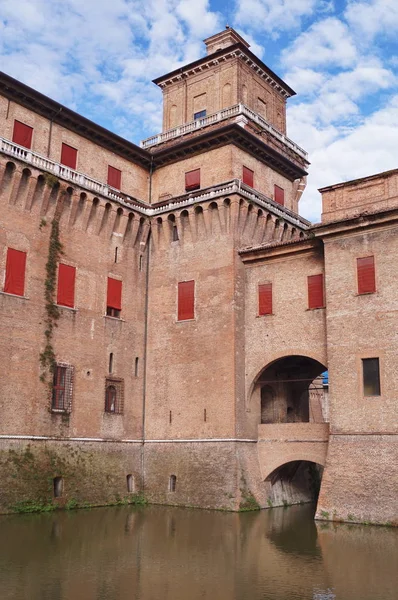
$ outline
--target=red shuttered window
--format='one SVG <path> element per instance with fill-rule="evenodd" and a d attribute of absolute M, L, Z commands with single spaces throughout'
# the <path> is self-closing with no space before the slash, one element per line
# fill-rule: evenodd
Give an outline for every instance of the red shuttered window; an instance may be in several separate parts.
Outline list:
<path fill-rule="evenodd" d="M 33 132 L 33 128 L 19 121 L 15 120 L 14 123 L 13 136 L 12 141 L 19 145 L 29 149 L 31 148 L 32 138 Z"/>
<path fill-rule="evenodd" d="M 195 190 L 200 188 L 200 169 L 197 169 L 192 171 L 185 173 L 185 190 L 188 191 Z"/>
<path fill-rule="evenodd" d="M 7 251 L 6 272 L 4 290 L 4 292 L 16 295 L 23 296 L 24 294 L 26 259 L 26 254 L 27 253 L 10 248 Z"/>
<path fill-rule="evenodd" d="M 272 314 L 272 283 L 267 283 L 265 284 L 260 284 L 258 287 L 259 312 L 259 316 L 264 315 Z"/>
<path fill-rule="evenodd" d="M 70 266 L 63 264 L 59 264 L 58 275 L 57 302 L 58 305 L 74 308 L 75 286 L 75 279 L 76 271 L 75 267 Z"/>
<path fill-rule="evenodd" d="M 308 276 L 308 308 L 311 309 L 322 308 L 325 306 L 324 301 L 324 297 L 323 274 Z"/>
<path fill-rule="evenodd" d="M 178 321 L 185 320 L 194 319 L 194 311 L 195 289 L 195 283 L 192 279 L 191 281 L 179 282 L 178 285 Z"/>
<path fill-rule="evenodd" d="M 251 187 L 254 187 L 254 172 L 250 169 L 244 166 L 243 167 L 242 180 L 244 184 L 246 184 Z"/>
<path fill-rule="evenodd" d="M 376 292 L 374 256 L 367 256 L 369 257 L 357 258 L 357 272 L 358 290 L 358 294 L 364 294 Z"/>
<path fill-rule="evenodd" d="M 275 202 L 279 203 L 280 205 L 284 205 L 284 189 L 276 185 L 274 185 L 274 198 Z"/>
<path fill-rule="evenodd" d="M 122 289 L 122 281 L 118 280 L 108 277 L 107 298 L 107 316 L 119 317 L 121 309 Z"/>
<path fill-rule="evenodd" d="M 61 157 L 60 162 L 64 165 L 73 169 L 76 169 L 77 161 L 77 149 L 74 148 L 64 143 L 62 143 Z"/>
<path fill-rule="evenodd" d="M 108 168 L 108 176 L 107 183 L 112 187 L 118 190 L 122 189 L 121 188 L 121 171 L 118 169 L 109 165 Z"/>

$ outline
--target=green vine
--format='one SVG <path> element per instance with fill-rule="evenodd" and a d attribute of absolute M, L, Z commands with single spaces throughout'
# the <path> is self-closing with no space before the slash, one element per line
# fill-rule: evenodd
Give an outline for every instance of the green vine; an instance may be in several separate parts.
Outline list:
<path fill-rule="evenodd" d="M 45 327 L 45 347 L 43 351 L 40 355 L 40 363 L 43 371 L 40 377 L 41 381 L 48 382 L 49 386 L 52 387 L 52 379 L 55 369 L 56 361 L 54 349 L 52 344 L 54 329 L 60 316 L 60 312 L 55 300 L 56 285 L 57 267 L 59 260 L 63 253 L 63 247 L 60 240 L 59 227 L 59 219 L 55 216 L 52 222 L 49 243 L 48 259 L 46 265 L 45 294 L 45 308 L 46 312 Z"/>

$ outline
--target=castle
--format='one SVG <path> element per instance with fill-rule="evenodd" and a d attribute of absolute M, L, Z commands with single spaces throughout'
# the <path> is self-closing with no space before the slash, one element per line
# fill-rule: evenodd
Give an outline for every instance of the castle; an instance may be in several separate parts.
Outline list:
<path fill-rule="evenodd" d="M 232 28 L 206 39 L 207 56 L 154 80 L 163 91 L 163 132 L 142 142 L 140 148 L 6 75 L 0 74 L 0 305 L 1 309 L 0 508 L 2 512 L 48 506 L 82 506 L 126 502 L 140 495 L 154 503 L 236 510 L 308 501 L 319 495 L 316 515 L 318 519 L 397 524 L 397 354 L 398 268 L 393 259 L 398 250 L 398 169 L 322 189 L 322 222 L 312 225 L 297 211 L 309 165 L 307 153 L 286 136 L 286 102 L 295 92 L 250 51 L 248 43 Z"/>

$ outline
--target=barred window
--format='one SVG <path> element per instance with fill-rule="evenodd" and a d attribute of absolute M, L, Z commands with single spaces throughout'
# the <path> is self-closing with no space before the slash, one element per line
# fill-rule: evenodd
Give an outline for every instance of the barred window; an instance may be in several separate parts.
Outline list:
<path fill-rule="evenodd" d="M 105 383 L 105 412 L 115 414 L 122 414 L 124 405 L 124 380 L 115 378 L 106 378 Z"/>
<path fill-rule="evenodd" d="M 59 412 L 70 413 L 72 408 L 73 377 L 74 368 L 71 365 L 63 363 L 57 363 L 55 367 L 54 373 L 52 393 L 52 399 L 51 408 L 52 412 Z"/>

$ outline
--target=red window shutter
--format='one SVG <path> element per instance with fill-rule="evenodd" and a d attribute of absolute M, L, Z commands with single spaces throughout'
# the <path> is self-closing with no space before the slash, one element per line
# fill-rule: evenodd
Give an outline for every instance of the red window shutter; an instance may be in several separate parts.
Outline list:
<path fill-rule="evenodd" d="M 371 293 L 376 291 L 374 256 L 370 256 L 366 257 L 357 259 L 357 270 L 358 290 L 358 294 Z"/>
<path fill-rule="evenodd" d="M 109 307 L 117 310 L 121 310 L 122 288 L 122 281 L 118 280 L 108 277 L 107 300 L 107 307 Z"/>
<path fill-rule="evenodd" d="M 61 158 L 60 162 L 64 165 L 73 169 L 76 169 L 77 161 L 77 149 L 74 148 L 62 142 Z"/>
<path fill-rule="evenodd" d="M 254 172 L 250 169 L 244 166 L 243 167 L 243 183 L 246 184 L 251 187 L 254 187 Z"/>
<path fill-rule="evenodd" d="M 308 309 L 323 308 L 324 306 L 324 297 L 323 274 L 308 276 Z"/>
<path fill-rule="evenodd" d="M 192 171 L 185 173 L 185 187 L 186 191 L 194 190 L 200 188 L 200 169 L 197 169 Z"/>
<path fill-rule="evenodd" d="M 194 303 L 195 287 L 195 283 L 192 279 L 191 281 L 179 282 L 178 285 L 178 320 L 186 320 L 194 318 Z"/>
<path fill-rule="evenodd" d="M 275 202 L 280 203 L 278 204 L 284 205 L 284 189 L 276 185 L 274 185 L 274 198 Z"/>
<path fill-rule="evenodd" d="M 258 286 L 259 304 L 259 315 L 263 315 L 272 314 L 272 283 L 267 283 L 265 284 L 261 284 Z"/>
<path fill-rule="evenodd" d="M 31 148 L 33 128 L 19 121 L 15 120 L 14 123 L 13 136 L 12 141 L 19 145 L 29 149 Z"/>
<path fill-rule="evenodd" d="M 7 249 L 6 273 L 4 291 L 4 292 L 21 296 L 24 296 L 25 273 L 26 261 L 26 254 L 27 253 L 10 248 Z"/>
<path fill-rule="evenodd" d="M 58 275 L 57 303 L 57 304 L 73 308 L 74 307 L 75 285 L 75 277 L 76 271 L 75 267 L 70 266 L 63 264 L 59 264 Z"/>
<path fill-rule="evenodd" d="M 114 188 L 118 190 L 122 189 L 121 188 L 121 172 L 120 170 L 109 165 L 108 168 L 108 176 L 107 183 Z"/>

